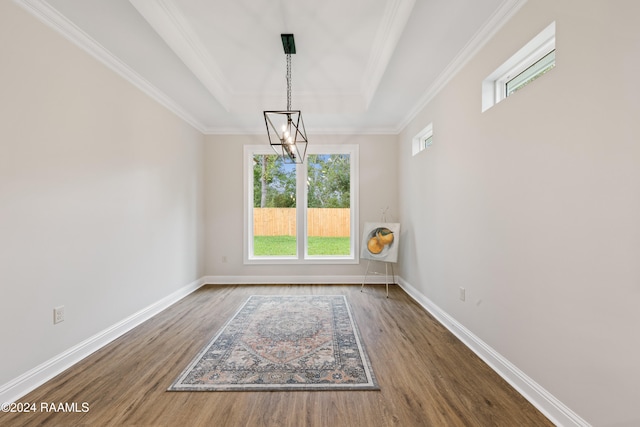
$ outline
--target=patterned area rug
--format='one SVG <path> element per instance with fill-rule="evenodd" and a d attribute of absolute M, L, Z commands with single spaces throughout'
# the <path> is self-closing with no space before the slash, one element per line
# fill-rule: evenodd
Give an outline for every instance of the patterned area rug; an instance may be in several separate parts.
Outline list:
<path fill-rule="evenodd" d="M 378 386 L 345 296 L 251 296 L 215 337 L 193 360 L 168 390 L 176 391 L 300 390 L 379 390 Z"/>

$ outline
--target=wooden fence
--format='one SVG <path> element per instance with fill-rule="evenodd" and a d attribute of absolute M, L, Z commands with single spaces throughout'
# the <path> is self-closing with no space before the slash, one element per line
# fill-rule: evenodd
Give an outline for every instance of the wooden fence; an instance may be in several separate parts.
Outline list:
<path fill-rule="evenodd" d="M 350 208 L 309 208 L 307 211 L 307 236 L 336 237 L 350 237 Z M 296 233 L 296 208 L 254 208 L 253 212 L 254 224 L 254 235 L 259 236 L 266 236 L 285 235 L 294 236 Z"/>

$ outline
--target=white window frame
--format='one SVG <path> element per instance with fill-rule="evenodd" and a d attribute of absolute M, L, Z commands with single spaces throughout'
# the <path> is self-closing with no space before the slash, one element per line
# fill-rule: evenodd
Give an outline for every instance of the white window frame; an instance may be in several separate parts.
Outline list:
<path fill-rule="evenodd" d="M 427 148 L 432 145 L 433 141 L 433 123 L 430 123 L 413 138 L 412 143 L 412 155 L 414 156 L 423 151 Z"/>
<path fill-rule="evenodd" d="M 551 52 L 555 50 L 555 41 L 556 27 L 554 21 L 492 73 L 482 82 L 482 113 L 506 98 L 506 86 L 509 81 L 534 64 Z"/>
<path fill-rule="evenodd" d="M 307 252 L 307 185 L 298 185 L 307 182 L 307 163 L 297 165 L 296 172 L 296 222 L 297 254 L 293 256 L 253 256 L 253 155 L 275 154 L 269 145 L 245 145 L 243 153 L 244 196 L 244 225 L 243 242 L 244 264 L 271 264 L 275 265 L 288 264 L 357 264 L 359 260 L 358 242 L 359 238 L 359 219 L 358 198 L 359 185 L 358 181 L 359 171 L 359 147 L 355 144 L 316 144 L 307 146 L 307 154 L 350 154 L 350 228 L 351 232 L 350 241 L 350 254 L 342 256 L 310 256 Z"/>

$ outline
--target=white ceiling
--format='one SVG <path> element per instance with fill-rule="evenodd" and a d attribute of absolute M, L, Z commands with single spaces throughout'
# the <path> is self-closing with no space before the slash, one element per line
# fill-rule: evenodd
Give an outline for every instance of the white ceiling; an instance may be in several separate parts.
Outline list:
<path fill-rule="evenodd" d="M 254 133 L 263 131 L 262 110 L 286 109 L 286 60 L 280 37 L 281 33 L 294 33 L 297 52 L 292 58 L 292 108 L 301 110 L 308 133 L 398 133 L 416 113 L 526 0 L 141 0 L 15 0 L 20 4 L 119 73 L 204 133 Z"/>

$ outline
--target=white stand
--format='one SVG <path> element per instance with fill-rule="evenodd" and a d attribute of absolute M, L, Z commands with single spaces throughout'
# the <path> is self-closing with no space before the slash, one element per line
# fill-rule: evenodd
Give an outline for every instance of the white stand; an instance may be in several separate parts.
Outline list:
<path fill-rule="evenodd" d="M 385 263 L 385 272 L 386 296 L 388 299 L 389 292 L 388 267 L 391 266 L 392 278 L 392 284 L 396 284 L 395 281 L 395 276 L 393 267 L 393 263 L 388 262 L 384 261 L 378 261 Z M 367 266 L 361 288 L 361 292 L 363 292 L 363 289 L 366 283 L 367 274 L 368 274 L 371 261 L 372 260 L 368 260 Z M 387 222 L 386 214 L 389 208 L 388 206 L 382 210 L 381 218 L 381 222 Z M 375 272 L 375 270 L 372 274 L 380 275 L 383 273 Z"/>
<path fill-rule="evenodd" d="M 389 295 L 389 290 L 388 269 L 391 265 L 392 279 L 392 284 L 395 284 L 395 276 L 393 267 L 393 263 L 388 262 L 380 261 L 385 263 L 385 273 L 386 295 L 387 299 Z M 371 261 L 372 260 L 368 260 L 367 266 L 361 288 L 361 292 L 363 292 L 363 289 L 366 283 L 367 274 L 368 274 Z M 371 273 L 380 275 L 383 273 L 375 272 L 375 271 Z"/>

